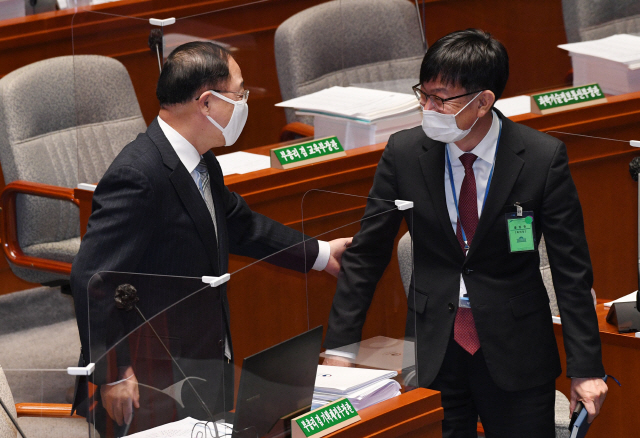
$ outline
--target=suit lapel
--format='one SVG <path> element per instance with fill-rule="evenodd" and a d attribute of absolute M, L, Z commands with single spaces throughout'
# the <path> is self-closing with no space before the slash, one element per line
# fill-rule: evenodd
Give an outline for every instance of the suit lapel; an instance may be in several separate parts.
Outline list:
<path fill-rule="evenodd" d="M 211 217 L 204 201 L 191 176 L 181 162 L 175 151 L 165 136 L 156 120 L 154 120 L 147 130 L 147 133 L 160 152 L 164 163 L 171 171 L 169 178 L 184 206 L 194 223 L 207 252 L 213 272 L 219 276 L 218 247 L 215 231 Z M 218 207 L 216 203 L 216 212 Z"/>
<path fill-rule="evenodd" d="M 486 235 L 499 214 L 503 213 L 503 208 L 524 164 L 524 160 L 518 155 L 525 150 L 523 143 L 512 122 L 496 110 L 502 122 L 502 130 L 499 142 L 493 176 L 484 207 L 468 255 L 467 259 L 471 257 Z"/>
<path fill-rule="evenodd" d="M 433 201 L 433 208 L 440 222 L 445 235 L 447 235 L 451 244 L 458 250 L 460 256 L 464 256 L 462 250 L 451 225 L 451 221 L 449 215 L 446 202 L 444 180 L 445 175 L 444 171 L 445 167 L 445 146 L 443 143 L 434 141 L 426 137 L 422 145 L 427 151 L 418 157 L 427 189 Z"/>

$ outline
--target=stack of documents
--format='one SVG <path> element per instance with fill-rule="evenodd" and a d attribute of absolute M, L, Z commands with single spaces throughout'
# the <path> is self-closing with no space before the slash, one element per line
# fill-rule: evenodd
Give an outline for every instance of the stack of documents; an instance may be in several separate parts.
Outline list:
<path fill-rule="evenodd" d="M 391 378 L 396 376 L 398 372 L 387 370 L 379 370 L 319 365 L 315 385 L 312 404 L 312 410 L 340 398 L 348 398 L 357 411 L 400 394 L 400 384 Z"/>
<path fill-rule="evenodd" d="M 640 36 L 622 34 L 596 40 L 559 45 L 561 49 L 567 50 L 572 58 L 574 86 L 598 83 L 605 93 L 614 95 L 632 92 L 640 90 Z"/>
<path fill-rule="evenodd" d="M 422 118 L 422 113 L 419 103 L 409 88 L 406 93 L 402 93 L 353 87 L 343 87 L 336 86 L 314 93 L 296 98 L 277 104 L 277 107 L 294 108 L 299 115 L 314 116 L 315 138 L 322 138 L 336 135 L 345 149 L 349 149 L 387 141 L 390 135 L 400 130 L 420 125 Z"/>

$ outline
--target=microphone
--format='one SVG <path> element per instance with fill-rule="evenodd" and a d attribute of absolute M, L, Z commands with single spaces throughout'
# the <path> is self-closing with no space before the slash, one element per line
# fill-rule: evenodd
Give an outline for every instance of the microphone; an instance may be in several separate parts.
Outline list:
<path fill-rule="evenodd" d="M 629 165 L 629 171 L 631 176 L 633 180 L 638 182 L 638 225 L 640 231 L 640 182 L 638 178 L 638 175 L 640 171 L 640 157 L 636 157 L 632 159 Z M 640 232 L 638 235 L 638 285 L 638 290 L 640 291 Z M 640 311 L 640 292 L 636 293 L 636 310 Z"/>
<path fill-rule="evenodd" d="M 160 52 L 159 47 L 162 47 L 163 37 L 163 33 L 161 29 L 155 28 L 150 31 L 148 41 L 148 45 L 153 53 L 154 49 L 157 55 L 159 68 L 160 72 L 162 71 L 162 65 L 160 57 Z"/>

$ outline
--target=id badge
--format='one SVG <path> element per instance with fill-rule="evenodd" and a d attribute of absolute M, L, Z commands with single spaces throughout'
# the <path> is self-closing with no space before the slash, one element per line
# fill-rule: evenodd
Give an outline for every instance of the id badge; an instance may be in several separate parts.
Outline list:
<path fill-rule="evenodd" d="M 523 211 L 520 208 L 518 212 L 505 214 L 510 252 L 513 253 L 520 252 L 537 251 L 537 245 L 535 240 L 534 217 L 534 213 L 531 211 Z"/>

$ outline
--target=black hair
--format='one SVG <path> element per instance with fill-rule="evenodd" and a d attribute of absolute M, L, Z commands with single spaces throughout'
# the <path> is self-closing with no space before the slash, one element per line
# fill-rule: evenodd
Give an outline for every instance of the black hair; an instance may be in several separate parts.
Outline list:
<path fill-rule="evenodd" d="M 451 33 L 441 38 L 430 46 L 422 62 L 420 72 L 420 84 L 437 79 L 446 86 L 460 86 L 468 92 L 473 92 L 483 90 L 490 90 L 495 94 L 496 100 L 502 95 L 509 75 L 509 64 L 507 51 L 503 45 L 488 33 L 478 29 L 468 29 Z"/>
<path fill-rule="evenodd" d="M 196 41 L 183 44 L 175 49 L 169 56 L 163 67 L 157 84 L 156 95 L 162 107 L 174 104 L 182 104 L 196 98 L 196 94 L 205 88 L 213 89 L 230 76 L 228 61 L 231 55 L 226 49 L 213 43 Z"/>

